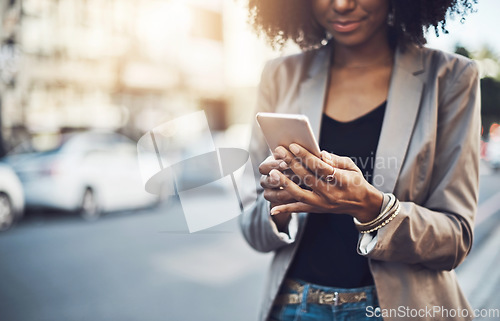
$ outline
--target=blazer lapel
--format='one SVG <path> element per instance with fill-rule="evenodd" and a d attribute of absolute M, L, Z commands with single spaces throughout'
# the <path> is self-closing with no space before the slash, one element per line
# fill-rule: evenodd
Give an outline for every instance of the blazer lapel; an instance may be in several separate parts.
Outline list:
<path fill-rule="evenodd" d="M 408 46 L 403 54 L 400 49 L 396 52 L 395 63 L 391 80 L 387 104 L 377 150 L 373 176 L 373 185 L 383 192 L 393 192 L 403 162 L 406 154 L 417 116 L 424 84 L 418 75 L 423 72 L 423 65 L 421 51 L 415 47 Z"/>
<path fill-rule="evenodd" d="M 308 116 L 312 129 L 317 140 L 319 143 L 319 138 L 321 119 L 328 81 L 328 76 L 330 64 L 331 49 L 331 45 L 328 45 L 319 50 L 312 60 L 307 77 L 300 86 L 298 99 L 300 112 L 302 114 Z"/>

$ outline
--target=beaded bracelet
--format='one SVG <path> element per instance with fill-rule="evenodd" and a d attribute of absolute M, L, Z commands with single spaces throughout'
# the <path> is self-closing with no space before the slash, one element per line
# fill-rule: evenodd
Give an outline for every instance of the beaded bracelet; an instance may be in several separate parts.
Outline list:
<path fill-rule="evenodd" d="M 371 233 L 383 227 L 395 218 L 399 213 L 401 207 L 399 202 L 397 202 L 397 207 L 393 214 L 380 224 L 370 229 L 366 230 L 361 230 L 360 233 L 365 234 Z"/>

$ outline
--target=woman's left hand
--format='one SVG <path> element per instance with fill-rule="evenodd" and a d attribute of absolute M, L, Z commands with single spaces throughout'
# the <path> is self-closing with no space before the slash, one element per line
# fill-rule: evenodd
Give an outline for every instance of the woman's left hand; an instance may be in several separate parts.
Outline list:
<path fill-rule="evenodd" d="M 290 169 L 299 177 L 301 182 L 297 184 L 277 170 L 273 170 L 269 173 L 275 180 L 279 178 L 279 185 L 290 193 L 298 201 L 291 203 L 276 206 L 271 210 L 272 215 L 283 213 L 302 212 L 348 214 L 356 218 L 361 222 L 369 222 L 379 214 L 383 199 L 383 194 L 373 186 L 367 182 L 361 171 L 349 157 L 342 157 L 323 151 L 320 159 L 298 144 L 291 144 L 288 150 L 282 146 L 275 149 L 274 155 L 276 159 L 281 159 L 286 162 Z M 310 188 L 311 190 L 300 188 L 300 183 Z M 330 179 L 326 179 L 330 175 Z"/>

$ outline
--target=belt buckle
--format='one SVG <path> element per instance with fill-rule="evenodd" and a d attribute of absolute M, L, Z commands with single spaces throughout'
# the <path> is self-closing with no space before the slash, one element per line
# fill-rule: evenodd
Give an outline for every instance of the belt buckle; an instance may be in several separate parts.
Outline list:
<path fill-rule="evenodd" d="M 319 303 L 322 304 L 330 304 L 333 302 L 334 307 L 339 305 L 339 294 L 338 292 L 330 293 L 325 293 L 323 292 L 319 297 Z"/>

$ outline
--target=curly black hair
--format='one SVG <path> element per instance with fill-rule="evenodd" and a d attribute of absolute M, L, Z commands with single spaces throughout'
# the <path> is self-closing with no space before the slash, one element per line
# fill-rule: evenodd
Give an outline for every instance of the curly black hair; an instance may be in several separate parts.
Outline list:
<path fill-rule="evenodd" d="M 273 48 L 281 48 L 287 40 L 292 40 L 303 50 L 317 48 L 327 43 L 327 35 L 324 29 L 315 22 L 312 11 L 311 0 L 249 0 L 249 15 L 250 21 L 258 35 L 264 35 Z M 474 12 L 474 6 L 478 0 L 390 0 L 391 10 L 394 14 L 394 24 L 389 29 L 389 40 L 392 45 L 413 43 L 421 46 L 426 43 L 424 31 L 434 28 L 437 36 L 440 31 L 447 34 L 446 25 L 447 14 L 453 16 L 460 16 L 462 21 L 468 13 Z"/>

